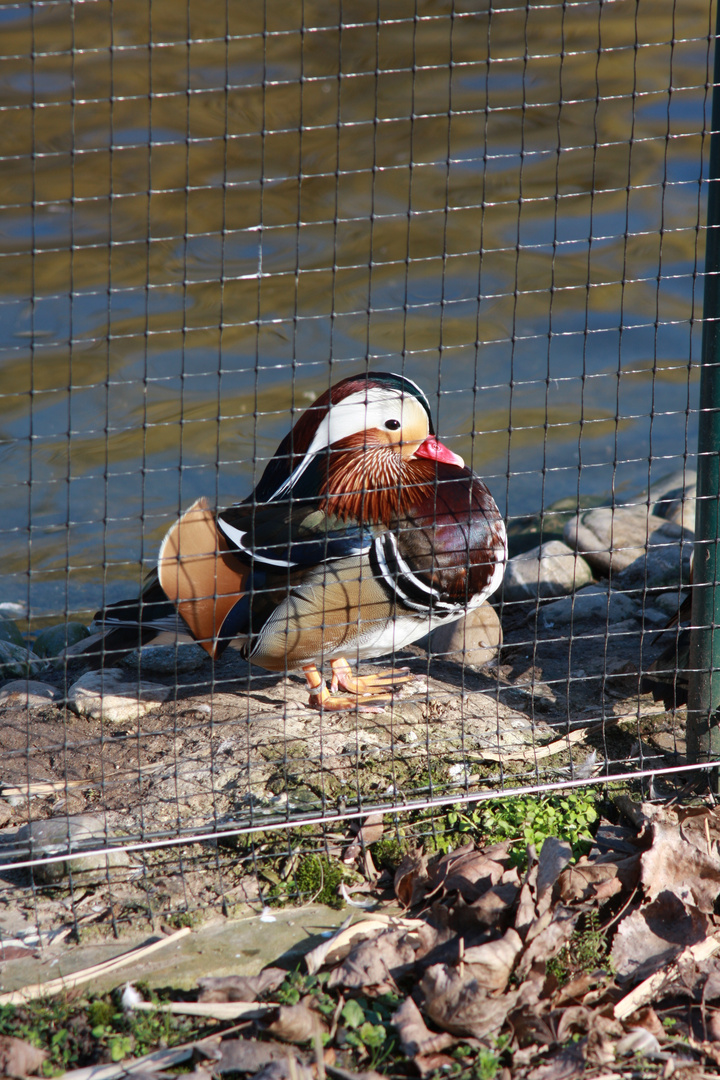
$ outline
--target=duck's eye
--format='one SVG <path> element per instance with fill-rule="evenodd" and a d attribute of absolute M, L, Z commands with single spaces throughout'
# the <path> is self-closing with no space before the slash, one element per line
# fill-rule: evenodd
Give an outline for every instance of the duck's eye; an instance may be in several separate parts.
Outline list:
<path fill-rule="evenodd" d="M 391 418 L 386 421 L 384 425 L 386 429 L 394 431 L 400 429 L 401 423 L 397 418 Z"/>

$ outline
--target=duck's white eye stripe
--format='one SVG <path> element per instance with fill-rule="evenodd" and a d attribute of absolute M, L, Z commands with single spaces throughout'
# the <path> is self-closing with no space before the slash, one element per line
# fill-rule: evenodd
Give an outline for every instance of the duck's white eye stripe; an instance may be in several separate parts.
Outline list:
<path fill-rule="evenodd" d="M 397 431 L 406 426 L 412 430 L 429 431 L 427 412 L 417 399 L 400 391 L 381 387 L 371 387 L 349 396 L 330 408 L 319 424 L 314 436 L 302 460 L 294 471 L 274 493 L 270 498 L 275 499 L 283 497 L 297 481 L 305 470 L 313 456 L 353 434 L 374 429 Z"/>

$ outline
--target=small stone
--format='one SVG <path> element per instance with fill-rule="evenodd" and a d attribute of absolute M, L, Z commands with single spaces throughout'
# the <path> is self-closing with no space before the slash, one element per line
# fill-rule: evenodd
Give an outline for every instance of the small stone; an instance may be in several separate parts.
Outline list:
<path fill-rule="evenodd" d="M 404 720 L 408 723 L 412 723 L 420 725 L 424 724 L 425 716 L 422 707 L 417 701 L 399 701 L 393 700 L 391 707 L 393 717 Z"/>
<path fill-rule="evenodd" d="M 581 552 L 594 570 L 606 576 L 611 572 L 616 575 L 640 559 L 644 559 L 648 545 L 654 542 L 652 538 L 657 531 L 664 530 L 657 542 L 667 544 L 673 541 L 676 545 L 684 534 L 689 539 L 691 534 L 649 512 L 648 506 L 644 504 L 612 508 L 606 507 L 587 511 L 570 521 L 564 529 L 564 538 L 569 546 Z"/>
<path fill-rule="evenodd" d="M 157 707 L 171 695 L 172 688 L 152 683 L 129 680 L 128 673 L 119 669 L 109 668 L 104 670 L 86 673 L 68 690 L 68 706 L 80 716 L 111 722 L 123 722 L 136 720 Z"/>
<path fill-rule="evenodd" d="M 585 560 L 563 542 L 556 540 L 551 540 L 532 550 L 517 556 L 508 562 L 504 578 L 503 597 L 505 601 L 510 602 L 541 598 L 549 598 L 567 595 L 589 583 L 593 577 L 591 568 Z"/>
<path fill-rule="evenodd" d="M 28 708 L 41 708 L 53 703 L 59 696 L 59 691 L 51 685 L 43 682 L 26 679 L 21 679 L 6 683 L 0 690 L 0 705 Z"/>
<path fill-rule="evenodd" d="M 19 629 L 14 621 L 0 616 L 0 641 L 9 642 L 21 648 L 26 648 L 26 643 L 22 636 Z"/>
<path fill-rule="evenodd" d="M 33 645 L 33 649 L 38 656 L 50 658 L 56 657 L 67 648 L 77 644 L 89 636 L 89 631 L 84 624 L 77 622 L 69 622 L 46 628 L 38 634 Z"/>
<path fill-rule="evenodd" d="M 686 469 L 673 472 L 651 485 L 649 492 L 653 515 L 664 519 L 691 530 L 695 530 L 695 516 L 697 492 L 697 474 L 694 470 Z"/>
<path fill-rule="evenodd" d="M 614 583 L 619 588 L 627 590 L 637 590 L 675 588 L 689 582 L 693 547 L 694 533 L 673 522 L 656 519 L 661 521 L 660 527 L 654 530 L 648 538 L 647 550 L 641 551 L 637 558 L 614 576 Z"/>
<path fill-rule="evenodd" d="M 195 642 L 187 642 L 161 646 L 146 646 L 139 650 L 133 650 L 120 661 L 124 666 L 136 671 L 168 675 L 193 671 L 202 665 L 208 658 L 207 652 Z"/>
<path fill-rule="evenodd" d="M 494 659 L 502 642 L 502 631 L 499 618 L 491 605 L 486 603 L 469 611 L 463 618 L 436 628 L 428 637 L 426 647 L 431 656 L 437 659 L 448 660 L 465 665 L 482 666 Z"/>
<path fill-rule="evenodd" d="M 652 600 L 653 607 L 662 611 L 665 615 L 667 619 L 677 616 L 679 609 L 688 596 L 688 592 L 680 592 L 676 589 L 655 595 Z"/>
<path fill-rule="evenodd" d="M 539 621 L 543 628 L 550 629 L 569 626 L 571 621 L 574 625 L 591 621 L 601 629 L 608 623 L 615 630 L 617 623 L 636 616 L 641 609 L 625 594 L 611 590 L 607 586 L 591 585 L 579 591 L 573 596 L 568 596 L 546 605 L 540 610 Z"/>
<path fill-rule="evenodd" d="M 36 655 L 27 645 L 19 646 L 8 641 L 0 641 L 0 679 L 19 678 L 41 672 L 47 667 L 47 663 Z"/>
<path fill-rule="evenodd" d="M 74 816 L 65 816 L 33 822 L 20 828 L 15 836 L 15 847 L 19 858 L 42 858 L 67 853 L 69 858 L 31 868 L 33 879 L 38 885 L 54 884 L 72 872 L 84 885 L 107 880 L 109 869 L 126 868 L 133 866 L 127 853 L 120 851 L 105 854 L 85 855 L 75 851 L 80 847 L 90 848 L 105 847 L 109 838 L 103 817 L 98 815 L 82 814 Z"/>
<path fill-rule="evenodd" d="M 646 606 L 643 611 L 638 614 L 641 615 L 643 625 L 647 628 L 660 628 L 666 626 L 668 620 L 666 614 L 661 610 L 653 606 Z"/>

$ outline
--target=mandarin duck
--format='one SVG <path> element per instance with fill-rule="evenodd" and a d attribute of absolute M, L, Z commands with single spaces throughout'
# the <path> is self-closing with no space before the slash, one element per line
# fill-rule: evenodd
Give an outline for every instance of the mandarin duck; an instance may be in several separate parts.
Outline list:
<path fill-rule="evenodd" d="M 102 652 L 145 645 L 169 629 L 176 633 L 178 623 L 215 659 L 230 645 L 252 663 L 275 673 L 303 669 L 313 707 L 337 710 L 388 702 L 392 687 L 411 678 L 406 668 L 358 676 L 348 662 L 375 658 L 412 644 L 437 626 L 455 620 L 482 603 L 499 587 L 507 558 L 504 522 L 486 485 L 435 437 L 429 402 L 420 387 L 406 377 L 381 371 L 342 379 L 301 415 L 266 467 L 254 492 L 243 502 L 215 513 L 200 499 L 170 528 L 160 548 L 157 568 L 139 601 L 115 603 L 95 617 L 104 624 Z M 329 661 L 332 677 L 329 690 L 320 671 Z"/>

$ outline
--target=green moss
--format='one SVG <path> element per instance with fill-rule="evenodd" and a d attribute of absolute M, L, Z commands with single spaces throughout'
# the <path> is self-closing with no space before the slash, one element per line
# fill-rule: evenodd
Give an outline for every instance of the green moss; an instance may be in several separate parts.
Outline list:
<path fill-rule="evenodd" d="M 337 909 L 343 907 L 343 900 L 338 894 L 338 888 L 344 877 L 344 869 L 337 861 L 315 855 L 308 855 L 301 860 L 295 872 L 294 879 L 299 894 L 304 901 L 311 900 L 320 902 Z"/>
<path fill-rule="evenodd" d="M 395 837 L 391 837 L 381 839 L 372 846 L 371 852 L 376 863 L 392 873 L 401 862 L 407 850 L 407 845 L 401 840 Z"/>

